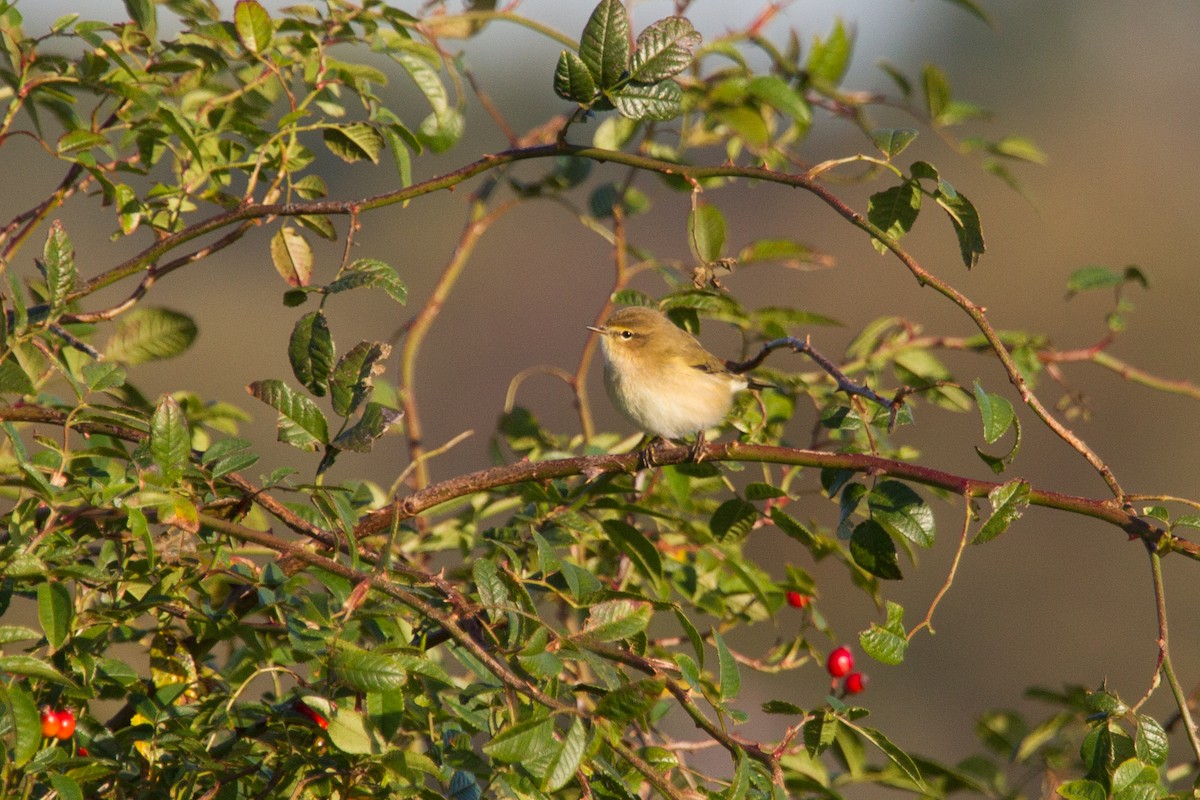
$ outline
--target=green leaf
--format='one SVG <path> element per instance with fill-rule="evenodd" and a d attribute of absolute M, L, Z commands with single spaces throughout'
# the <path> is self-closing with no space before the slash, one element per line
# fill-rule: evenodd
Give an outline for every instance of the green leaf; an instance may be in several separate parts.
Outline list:
<path fill-rule="evenodd" d="M 722 702 L 735 699 L 740 692 L 741 683 L 737 662 L 714 627 L 712 633 L 718 656 L 718 675 L 719 697 Z"/>
<path fill-rule="evenodd" d="M 119 365 L 107 362 L 92 362 L 83 366 L 82 373 L 84 380 L 89 390 L 94 391 L 102 391 L 112 388 L 116 388 L 124 385 L 126 380 L 126 372 Z"/>
<path fill-rule="evenodd" d="M 911 181 L 906 181 L 898 185 L 874 194 L 868 200 L 868 220 L 874 225 L 881 229 L 890 237 L 897 240 L 901 238 L 911 230 L 918 216 L 921 207 L 922 195 L 917 185 Z M 875 248 L 882 253 L 887 249 L 882 242 L 873 241 Z"/>
<path fill-rule="evenodd" d="M 48 777 L 51 785 L 55 791 L 59 800 L 84 800 L 84 795 L 82 790 L 78 783 L 68 775 L 57 773 L 51 773 Z"/>
<path fill-rule="evenodd" d="M 917 493 L 906 484 L 892 480 L 885 480 L 876 485 L 868 495 L 868 502 L 871 512 L 871 517 L 890 533 L 904 538 L 920 547 L 930 547 L 935 542 L 935 521 L 933 511 Z"/>
<path fill-rule="evenodd" d="M 553 758 L 542 783 L 542 790 L 546 792 L 557 792 L 567 785 L 577 772 L 587 749 L 588 739 L 587 730 L 582 718 L 574 717 L 560 748 Z"/>
<path fill-rule="evenodd" d="M 375 441 L 382 437 L 395 422 L 402 417 L 402 412 L 374 402 L 369 402 L 365 407 L 362 415 L 356 423 L 339 434 L 333 441 L 333 445 L 340 449 L 363 453 L 370 452 Z"/>
<path fill-rule="evenodd" d="M 804 724 L 803 733 L 803 738 L 806 750 L 811 758 L 815 758 L 825 751 L 833 742 L 840 723 L 830 708 L 817 712 Z"/>
<path fill-rule="evenodd" d="M 58 651 L 66 641 L 71 631 L 73 623 L 73 604 L 70 592 L 64 583 L 57 581 L 47 581 L 39 584 L 37 590 L 38 618 L 52 651 Z"/>
<path fill-rule="evenodd" d="M 726 225 L 724 217 L 718 208 L 708 203 L 697 202 L 688 217 L 688 232 L 693 254 L 701 261 L 707 263 L 715 262 L 720 258 L 726 237 Z"/>
<path fill-rule="evenodd" d="M 972 268 L 985 251 L 985 244 L 980 219 L 974 206 L 965 196 L 960 194 L 945 181 L 941 181 L 934 197 L 935 201 L 946 211 L 952 222 L 959 243 L 962 260 L 968 269 Z"/>
<path fill-rule="evenodd" d="M 329 664 L 331 677 L 358 691 L 365 692 L 379 692 L 400 689 L 407 681 L 407 672 L 394 656 L 371 650 L 352 649 L 346 648 L 336 650 Z"/>
<path fill-rule="evenodd" d="M 494 562 L 488 559 L 478 559 L 473 563 L 472 571 L 475 587 L 479 595 L 481 604 L 488 610 L 500 610 L 511 606 L 509 594 L 506 585 L 500 576 L 498 567 Z"/>
<path fill-rule="evenodd" d="M 871 728 L 856 726 L 852 726 L 856 731 L 882 751 L 892 763 L 896 766 L 917 786 L 917 790 L 923 795 L 928 796 L 934 794 L 933 790 L 927 787 L 916 763 L 905 751 L 895 745 L 881 732 Z"/>
<path fill-rule="evenodd" d="M 648 625 L 654 609 L 649 603 L 624 599 L 600 602 L 592 607 L 579 637 L 604 642 L 614 641 L 628 638 L 642 632 Z"/>
<path fill-rule="evenodd" d="M 745 89 L 749 94 L 790 117 L 801 132 L 807 131 L 812 121 L 812 109 L 801 93 L 796 90 L 790 83 L 774 75 L 761 75 L 750 80 Z"/>
<path fill-rule="evenodd" d="M 51 226 L 43 251 L 41 264 L 45 277 L 49 304 L 55 308 L 60 308 L 65 302 L 68 295 L 75 289 L 77 274 L 74 258 L 74 249 L 59 220 L 55 220 Z"/>
<path fill-rule="evenodd" d="M 1138 715 L 1135 742 L 1135 751 L 1139 759 L 1145 763 L 1160 767 L 1166 763 L 1168 752 L 1168 744 L 1167 733 L 1161 724 L 1154 718 L 1146 715 Z"/>
<path fill-rule="evenodd" d="M 1123 277 L 1111 269 L 1100 266 L 1092 265 L 1075 270 L 1069 277 L 1067 283 L 1068 297 L 1082 292 L 1114 288 L 1121 285 L 1124 281 Z"/>
<path fill-rule="evenodd" d="M 564 50 L 560 55 L 555 71 L 553 84 L 554 90 L 560 97 L 582 104 L 589 104 L 596 96 L 596 84 L 589 69 L 580 57 L 572 51 Z"/>
<path fill-rule="evenodd" d="M 7 709 L 7 713 L 0 716 L 0 725 L 7 729 L 4 736 L 4 744 L 11 744 L 10 758 L 17 767 L 21 767 L 28 763 L 40 750 L 42 743 L 40 714 L 33 696 L 21 682 L 0 682 L 0 701 Z M 11 713 L 11 724 L 8 718 Z"/>
<path fill-rule="evenodd" d="M 15 356 L 11 356 L 0 362 L 0 393 L 25 395 L 34 393 L 35 389 L 34 384 L 22 367 Z M 0 309 L 0 317 L 4 310 Z"/>
<path fill-rule="evenodd" d="M 288 354 L 293 373 L 297 380 L 315 396 L 324 396 L 333 367 L 335 346 L 324 313 L 318 310 L 307 314 L 297 321 L 290 336 Z"/>
<path fill-rule="evenodd" d="M 623 725 L 646 715 L 660 700 L 665 687 L 665 680 L 660 678 L 643 680 L 623 685 L 601 697 L 596 706 L 596 715 L 601 719 Z"/>
<path fill-rule="evenodd" d="M 870 131 L 870 135 L 874 143 L 889 160 L 904 151 L 917 137 L 919 132 L 914 129 L 900 128 L 902 129 L 887 128 Z"/>
<path fill-rule="evenodd" d="M 865 520 L 854 527 L 850 542 L 850 554 L 855 564 L 873 576 L 887 580 L 901 580 L 903 576 L 898 564 L 898 558 L 895 544 L 883 527 L 873 520 Z"/>
<path fill-rule="evenodd" d="M 495 760 L 507 763 L 524 763 L 537 762 L 552 752 L 556 747 L 557 743 L 554 738 L 554 719 L 548 717 L 527 720 L 508 727 L 500 732 L 482 747 L 483 752 Z"/>
<path fill-rule="evenodd" d="M 396 302 L 403 305 L 407 301 L 406 288 L 393 267 L 377 259 L 358 259 L 350 264 L 326 289 L 331 295 L 360 287 L 381 288 Z"/>
<path fill-rule="evenodd" d="M 725 501 L 714 511 L 710 523 L 710 528 L 714 537 L 722 541 L 731 536 L 737 539 L 747 534 L 758 517 L 758 511 L 756 507 L 742 498 L 734 497 Z"/>
<path fill-rule="evenodd" d="M 1108 794 L 1103 785 L 1095 781 L 1082 779 L 1078 779 L 1062 783 L 1056 789 L 1056 793 L 1066 800 L 1106 800 Z"/>
<path fill-rule="evenodd" d="M 65 685 L 74 685 L 72 681 L 49 663 L 36 657 L 24 655 L 0 655 L 0 672 L 23 676 L 30 678 L 43 680 Z"/>
<path fill-rule="evenodd" d="M 372 389 L 374 376 L 383 372 L 385 366 L 382 362 L 389 356 L 391 349 L 390 345 L 376 342 L 361 342 L 340 358 L 333 370 L 330 382 L 330 392 L 334 412 L 343 417 L 349 417 L 370 393 Z"/>
<path fill-rule="evenodd" d="M 171 395 L 162 395 L 159 400 L 150 421 L 149 444 L 151 459 L 159 471 L 165 485 L 174 485 L 182 476 L 190 455 L 191 438 L 186 417 L 181 407 Z"/>
<path fill-rule="evenodd" d="M 280 412 L 277 430 L 278 440 L 308 451 L 315 451 L 319 445 L 328 444 L 328 423 L 319 408 L 308 398 L 298 394 L 279 380 L 271 379 L 252 383 L 247 388 L 249 393 Z"/>
<path fill-rule="evenodd" d="M 986 442 L 990 444 L 994 443 L 1004 435 L 1012 425 L 1015 418 L 1013 406 L 1007 399 L 999 395 L 990 395 L 983 388 L 977 379 L 974 383 L 974 394 L 982 419 L 984 438 Z"/>
<path fill-rule="evenodd" d="M 285 225 L 275 232 L 270 242 L 270 253 L 272 261 L 277 271 L 290 286 L 297 287 L 310 285 L 314 257 L 310 246 L 304 236 L 293 227 Z"/>
<path fill-rule="evenodd" d="M 683 93 L 679 85 L 669 79 L 655 84 L 629 84 L 605 94 L 620 114 L 628 119 L 667 121 L 679 116 L 682 112 Z"/>
<path fill-rule="evenodd" d="M 630 58 L 630 27 L 624 3 L 620 0 L 600 0 L 586 24 L 581 39 L 579 55 L 599 89 L 607 90 L 616 86 L 626 73 Z"/>
<path fill-rule="evenodd" d="M 366 716 L 351 707 L 335 706 L 325 701 L 324 707 L 318 702 L 324 699 L 307 695 L 303 701 L 327 719 L 330 723 L 326 731 L 330 741 L 338 750 L 351 755 L 377 755 L 383 752 L 385 745 L 375 728 L 369 725 Z"/>
<path fill-rule="evenodd" d="M 672 16 L 654 22 L 638 35 L 630 67 L 630 76 L 633 81 L 641 83 L 654 83 L 668 78 L 682 71 L 691 63 L 695 49 L 700 45 L 702 38 L 688 19 L 678 16 Z"/>
<path fill-rule="evenodd" d="M 124 0 L 124 4 L 129 17 L 146 36 L 151 41 L 155 41 L 157 37 L 156 4 L 154 0 Z"/>
<path fill-rule="evenodd" d="M 240 0 L 235 4 L 234 15 L 234 25 L 239 39 L 247 51 L 256 54 L 261 54 L 271 47 L 273 32 L 272 23 L 268 12 L 255 0 Z"/>
<path fill-rule="evenodd" d="M 946 0 L 946 1 L 964 10 L 973 15 L 990 26 L 992 24 L 990 19 L 979 5 L 973 0 Z"/>
<path fill-rule="evenodd" d="M 860 634 L 859 643 L 864 652 L 879 662 L 890 665 L 897 665 L 903 662 L 908 642 L 906 632 L 903 625 L 903 608 L 895 602 L 888 601 L 886 608 L 887 619 L 884 625 L 872 624 L 870 628 Z"/>
<path fill-rule="evenodd" d="M 835 87 L 839 85 L 849 66 L 852 43 L 843 23 L 839 18 L 827 40 L 814 37 L 807 63 L 807 71 L 814 81 L 828 88 Z"/>
<path fill-rule="evenodd" d="M 1005 531 L 1009 525 L 1021 516 L 1029 504 L 1030 485 L 1026 480 L 1018 479 L 1001 485 L 991 490 L 988 495 L 993 511 L 972 541 L 973 544 L 982 544 L 995 538 Z"/>
<path fill-rule="evenodd" d="M 131 365 L 177 356 L 187 350 L 196 338 L 197 328 L 192 319 L 184 314 L 167 309 L 150 307 L 139 307 L 118 319 L 116 329 L 105 347 L 105 359 Z"/>
<path fill-rule="evenodd" d="M 656 584 L 660 583 L 664 577 L 661 557 L 658 550 L 651 541 L 636 528 L 622 520 L 611 519 L 602 521 L 603 528 L 610 541 L 635 564 L 642 574 Z"/>
<path fill-rule="evenodd" d="M 922 84 L 925 97 L 927 111 L 931 120 L 936 124 L 950 102 L 950 87 L 944 73 L 936 65 L 929 64 L 924 67 L 922 75 Z"/>
<path fill-rule="evenodd" d="M 372 124 L 364 122 L 325 126 L 323 130 L 323 140 L 329 150 L 339 158 L 348 163 L 352 163 L 366 159 L 376 164 L 385 145 L 384 137 Z"/>

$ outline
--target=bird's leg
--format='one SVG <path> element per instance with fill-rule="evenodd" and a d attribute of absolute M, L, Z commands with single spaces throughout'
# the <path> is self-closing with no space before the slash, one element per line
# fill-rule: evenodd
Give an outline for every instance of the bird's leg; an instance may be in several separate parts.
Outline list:
<path fill-rule="evenodd" d="M 645 443 L 638 452 L 639 469 L 649 469 L 658 466 L 658 462 L 656 461 L 654 451 L 658 443 L 662 441 L 661 437 L 655 436 L 648 436 Z"/>
<path fill-rule="evenodd" d="M 705 443 L 706 443 L 705 431 L 702 429 L 697 432 L 696 440 L 689 450 L 689 457 L 697 464 L 703 460 Z"/>

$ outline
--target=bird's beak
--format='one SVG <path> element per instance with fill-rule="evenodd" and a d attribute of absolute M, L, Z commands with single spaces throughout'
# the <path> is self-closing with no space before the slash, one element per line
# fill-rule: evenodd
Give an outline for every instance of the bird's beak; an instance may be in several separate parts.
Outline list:
<path fill-rule="evenodd" d="M 592 331 L 604 335 L 606 332 L 606 328 L 602 327 L 590 326 L 590 325 L 586 328 Z"/>

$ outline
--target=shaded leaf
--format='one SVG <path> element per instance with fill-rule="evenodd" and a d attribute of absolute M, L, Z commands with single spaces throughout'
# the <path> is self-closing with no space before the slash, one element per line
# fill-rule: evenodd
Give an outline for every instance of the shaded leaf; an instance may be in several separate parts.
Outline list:
<path fill-rule="evenodd" d="M 77 278 L 73 247 L 60 221 L 55 220 L 51 225 L 44 248 L 40 265 L 44 273 L 47 289 L 47 298 L 51 306 L 57 308 L 64 304 L 68 295 L 74 290 Z"/>
<path fill-rule="evenodd" d="M 170 395 L 163 395 L 159 400 L 150 421 L 149 446 L 151 457 L 167 486 L 176 483 L 182 475 L 187 464 L 190 453 L 191 438 L 185 414 L 175 399 Z"/>
<path fill-rule="evenodd" d="M 623 599 L 600 602 L 590 608 L 588 617 L 579 636 L 603 642 L 614 641 L 631 637 L 643 631 L 649 623 L 653 610 L 649 603 Z"/>
<path fill-rule="evenodd" d="M 718 656 L 718 683 L 720 700 L 724 702 L 735 699 L 740 692 L 741 683 L 737 662 L 719 634 L 714 627 L 712 633 Z"/>
<path fill-rule="evenodd" d="M 288 354 L 293 373 L 297 380 L 315 396 L 323 396 L 326 392 L 329 379 L 333 369 L 334 351 L 334 344 L 324 313 L 319 310 L 307 314 L 297 321 L 290 336 Z"/>
<path fill-rule="evenodd" d="M 74 610 L 70 591 L 62 581 L 44 581 L 37 586 L 37 606 L 38 618 L 52 651 L 58 651 L 66 641 L 71 632 L 74 618 Z"/>
<path fill-rule="evenodd" d="M 330 379 L 330 390 L 333 408 L 339 416 L 349 417 L 370 393 L 373 383 L 372 378 L 382 372 L 384 368 L 383 360 L 387 358 L 391 350 L 390 345 L 376 342 L 361 342 L 338 360 Z"/>
<path fill-rule="evenodd" d="M 903 576 L 898 565 L 898 558 L 895 544 L 883 527 L 873 520 L 866 520 L 856 525 L 850 539 L 850 553 L 855 564 L 873 576 L 887 580 L 901 580 Z"/>
<path fill-rule="evenodd" d="M 1012 425 L 1015 418 L 1013 406 L 1007 399 L 999 395 L 988 394 L 977 379 L 974 383 L 974 394 L 981 416 L 985 441 L 990 444 L 994 443 L 1005 434 Z"/>
<path fill-rule="evenodd" d="M 720 259 L 726 236 L 726 225 L 724 217 L 718 208 L 708 203 L 697 202 L 689 215 L 688 222 L 689 238 L 693 253 L 699 260 L 708 263 Z"/>
<path fill-rule="evenodd" d="M 383 436 L 394 422 L 401 418 L 402 412 L 374 402 L 369 402 L 365 407 L 362 415 L 356 423 L 339 434 L 333 441 L 333 445 L 340 449 L 363 453 L 370 451 L 375 441 Z"/>
<path fill-rule="evenodd" d="M 873 623 L 869 629 L 860 634 L 859 642 L 864 652 L 879 662 L 890 665 L 896 665 L 902 663 L 907 648 L 908 640 L 903 624 L 903 608 L 895 602 L 888 601 L 886 608 L 887 619 L 883 626 Z"/>
<path fill-rule="evenodd" d="M 579 55 L 599 89 L 606 90 L 614 87 L 623 77 L 629 64 L 630 54 L 630 28 L 627 13 L 622 0 L 600 0 L 586 24 L 581 39 Z"/>
<path fill-rule="evenodd" d="M 362 122 L 327 126 L 323 130 L 323 139 L 328 149 L 339 158 L 348 163 L 353 163 L 365 159 L 377 164 L 385 143 L 383 136 L 372 124 Z"/>
<path fill-rule="evenodd" d="M 562 98 L 586 105 L 596 97 L 596 85 L 591 73 L 587 66 L 577 54 L 565 49 L 561 54 L 555 70 L 553 87 L 556 93 Z"/>
<path fill-rule="evenodd" d="M 869 493 L 868 500 L 872 518 L 891 534 L 900 536 L 922 547 L 930 547 L 935 541 L 935 521 L 933 511 L 917 493 L 906 484 L 892 480 L 885 480 L 876 485 Z"/>
<path fill-rule="evenodd" d="M 974 206 L 965 196 L 960 194 L 944 181 L 940 181 L 938 189 L 934 196 L 935 200 L 949 215 L 959 242 L 961 256 L 965 266 L 972 268 L 986 249 L 980 219 Z"/>
<path fill-rule="evenodd" d="M 310 246 L 305 238 L 294 227 L 284 225 L 275 232 L 270 243 L 270 254 L 276 270 L 290 286 L 298 287 L 310 285 L 314 257 Z"/>
<path fill-rule="evenodd" d="M 586 726 L 581 718 L 575 716 L 559 750 L 554 757 L 542 783 L 543 791 L 556 792 L 563 788 L 573 778 L 581 763 L 587 748 L 588 738 Z"/>
<path fill-rule="evenodd" d="M 556 743 L 553 737 L 554 729 L 554 720 L 548 716 L 524 721 L 508 727 L 501 731 L 489 742 L 482 747 L 483 752 L 495 760 L 508 763 L 528 763 L 540 760 L 555 748 Z"/>
<path fill-rule="evenodd" d="M 643 680 L 623 685 L 604 695 L 597 703 L 595 712 L 597 716 L 608 721 L 624 724 L 644 716 L 656 705 L 662 696 L 666 682 L 660 678 Z"/>
<path fill-rule="evenodd" d="M 247 388 L 248 392 L 280 412 L 277 428 L 278 439 L 304 450 L 315 451 L 319 445 L 328 444 L 328 423 L 319 408 L 308 398 L 298 394 L 279 380 L 272 379 L 251 383 Z"/>
<path fill-rule="evenodd" d="M 394 656 L 370 650 L 344 648 L 336 650 L 330 662 L 331 676 L 354 689 L 364 692 L 378 692 L 398 689 L 403 686 L 407 678 L 407 672 Z"/>
<path fill-rule="evenodd" d="M 607 94 L 617 111 L 624 117 L 637 120 L 646 119 L 664 121 L 673 119 L 681 114 L 683 93 L 679 85 L 669 79 L 655 84 L 628 84 Z"/>
<path fill-rule="evenodd" d="M 1019 479 L 1005 483 L 991 490 L 987 496 L 994 510 L 972 541 L 973 544 L 982 544 L 995 538 L 1005 531 L 1011 523 L 1020 517 L 1029 504 L 1030 485 L 1027 481 Z"/>
<path fill-rule="evenodd" d="M 118 319 L 116 329 L 105 347 L 105 359 L 134 365 L 153 360 L 164 359 L 176 356 L 187 350 L 196 338 L 197 328 L 192 319 L 186 315 L 165 308 L 139 307 Z"/>
<path fill-rule="evenodd" d="M 350 264 L 326 289 L 329 293 L 333 294 L 361 287 L 378 288 L 383 289 L 392 299 L 401 304 L 406 302 L 406 288 L 393 267 L 377 259 L 358 259 Z"/>
<path fill-rule="evenodd" d="M 668 78 L 682 71 L 691 63 L 694 52 L 703 39 L 688 19 L 676 15 L 655 21 L 637 36 L 630 66 L 630 76 L 632 80 L 641 83 L 654 83 Z"/>
<path fill-rule="evenodd" d="M 889 160 L 904 151 L 918 136 L 918 131 L 914 129 L 900 128 L 902 129 L 888 128 L 886 129 L 878 129 L 871 131 L 870 135 L 874 143 Z"/>
<path fill-rule="evenodd" d="M 868 220 L 894 239 L 900 239 L 911 230 L 919 214 L 922 196 L 918 187 L 911 181 L 906 181 L 898 185 L 871 195 L 868 202 Z M 881 252 L 887 251 L 882 242 L 873 241 L 875 248 Z"/>

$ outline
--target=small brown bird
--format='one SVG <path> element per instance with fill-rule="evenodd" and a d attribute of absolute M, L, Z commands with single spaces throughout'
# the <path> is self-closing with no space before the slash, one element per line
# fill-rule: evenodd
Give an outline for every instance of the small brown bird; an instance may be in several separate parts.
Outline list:
<path fill-rule="evenodd" d="M 698 434 L 693 456 L 700 455 L 705 430 L 720 423 L 728 413 L 736 393 L 749 387 L 758 388 L 765 386 L 729 370 L 723 361 L 706 350 L 695 337 L 673 324 L 664 314 L 646 307 L 627 307 L 615 311 L 601 327 L 587 326 L 600 335 L 605 364 L 604 374 L 606 389 L 612 403 L 635 427 L 651 435 L 668 439 L 682 439 L 691 434 Z"/>

